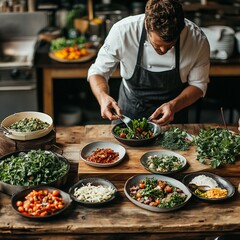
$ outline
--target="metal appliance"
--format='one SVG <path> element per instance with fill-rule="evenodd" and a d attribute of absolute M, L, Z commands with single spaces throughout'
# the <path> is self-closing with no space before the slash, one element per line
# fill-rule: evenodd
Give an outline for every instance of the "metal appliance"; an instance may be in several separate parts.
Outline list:
<path fill-rule="evenodd" d="M 22 111 L 38 111 L 37 90 L 37 83 L 36 70 L 34 66 L 34 57 L 35 49 L 38 38 L 38 32 L 48 25 L 48 14 L 44 12 L 39 12 L 37 13 L 4 13 L 0 14 L 0 93 L 0 122 L 7 116 L 14 113 Z"/>

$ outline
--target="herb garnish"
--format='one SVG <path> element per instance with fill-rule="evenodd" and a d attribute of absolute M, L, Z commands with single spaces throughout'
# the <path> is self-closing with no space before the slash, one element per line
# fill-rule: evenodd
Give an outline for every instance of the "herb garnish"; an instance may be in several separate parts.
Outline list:
<path fill-rule="evenodd" d="M 169 130 L 165 131 L 159 139 L 159 143 L 162 147 L 173 150 L 188 150 L 191 144 L 191 142 L 187 140 L 187 132 L 177 127 L 171 127 Z"/>
<path fill-rule="evenodd" d="M 205 129 L 201 129 L 198 136 L 193 140 L 196 146 L 197 156 L 197 160 L 203 163 L 209 163 L 213 168 L 217 168 L 221 165 L 228 163 L 233 163 L 236 159 L 236 157 L 240 156 L 240 134 L 233 134 L 226 129 L 210 128 Z"/>

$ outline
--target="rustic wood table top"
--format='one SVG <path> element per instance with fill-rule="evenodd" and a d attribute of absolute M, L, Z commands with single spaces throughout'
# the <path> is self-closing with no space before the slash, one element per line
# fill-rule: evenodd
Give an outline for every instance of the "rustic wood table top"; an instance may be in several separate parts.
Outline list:
<path fill-rule="evenodd" d="M 109 141 L 118 143 L 111 133 L 112 125 L 88 125 L 84 126 L 64 127 L 56 127 L 57 144 L 63 151 L 62 155 L 70 161 L 71 168 L 67 184 L 60 189 L 68 191 L 70 186 L 82 178 L 96 176 L 103 177 L 112 181 L 118 189 L 118 194 L 115 200 L 104 207 L 92 208 L 86 207 L 73 202 L 68 210 L 54 219 L 37 221 L 22 217 L 14 212 L 11 206 L 11 196 L 0 192 L 0 235 L 1 239 L 74 239 L 162 239 L 172 239 L 177 240 L 184 239 L 188 240 L 197 239 L 214 239 L 216 236 L 227 233 L 240 233 L 240 196 L 238 192 L 230 199 L 226 201 L 217 203 L 211 203 L 202 201 L 193 197 L 190 200 L 184 207 L 174 211 L 162 213 L 153 212 L 140 208 L 128 200 L 123 191 L 126 180 L 130 177 L 137 174 L 148 173 L 139 163 L 139 159 L 143 153 L 152 150 L 162 149 L 159 145 L 155 144 L 150 146 L 138 147 L 131 147 L 123 145 L 126 149 L 127 154 L 124 160 L 120 164 L 110 168 L 97 168 L 88 165 L 80 159 L 80 153 L 82 148 L 87 144 L 94 141 Z M 189 163 L 189 167 L 182 172 L 171 177 L 181 180 L 188 173 L 199 171 L 208 171 L 219 175 L 230 181 L 237 189 L 240 182 L 240 164 L 238 160 L 232 165 L 225 166 L 219 169 L 213 169 L 203 164 L 199 163 L 196 159 L 196 153 L 193 145 L 189 151 L 175 151 L 184 155 Z M 216 128 L 217 124 L 187 124 L 185 125 L 174 125 L 185 129 L 192 134 L 197 135 L 200 129 L 211 126 Z M 230 130 L 237 131 L 237 126 L 229 126 Z"/>

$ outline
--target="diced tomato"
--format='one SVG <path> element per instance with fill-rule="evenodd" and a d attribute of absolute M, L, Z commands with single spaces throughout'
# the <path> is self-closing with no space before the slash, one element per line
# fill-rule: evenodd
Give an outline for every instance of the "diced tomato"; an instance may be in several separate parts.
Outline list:
<path fill-rule="evenodd" d="M 171 193 L 173 189 L 171 186 L 167 185 L 164 189 L 165 192 L 167 193 Z"/>

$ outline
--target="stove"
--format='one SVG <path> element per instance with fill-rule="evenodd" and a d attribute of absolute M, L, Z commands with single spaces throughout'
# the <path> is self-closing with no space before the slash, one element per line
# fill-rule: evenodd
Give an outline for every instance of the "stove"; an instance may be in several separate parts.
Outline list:
<path fill-rule="evenodd" d="M 35 34 L 47 26 L 47 14 L 42 13 L 32 14 L 10 14 L 0 14 L 0 23 L 1 21 L 0 29 L 1 33 L 5 33 L 5 35 L 0 36 L 0 122 L 7 116 L 17 112 L 26 111 L 38 111 L 37 82 L 36 70 L 34 64 L 34 60 L 35 50 L 38 38 L 38 34 Z"/>

